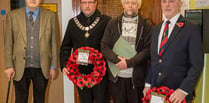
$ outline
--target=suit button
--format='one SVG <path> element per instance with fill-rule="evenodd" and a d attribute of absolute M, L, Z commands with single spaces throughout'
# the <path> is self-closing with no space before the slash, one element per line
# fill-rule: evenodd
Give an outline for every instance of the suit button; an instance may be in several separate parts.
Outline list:
<path fill-rule="evenodd" d="M 26 49 L 26 47 L 23 48 Z"/>
<path fill-rule="evenodd" d="M 160 72 L 157 74 L 160 76 L 163 74 Z"/>
<path fill-rule="evenodd" d="M 162 63 L 162 59 L 159 59 L 159 63 Z"/>
<path fill-rule="evenodd" d="M 22 58 L 25 60 L 25 57 Z"/>

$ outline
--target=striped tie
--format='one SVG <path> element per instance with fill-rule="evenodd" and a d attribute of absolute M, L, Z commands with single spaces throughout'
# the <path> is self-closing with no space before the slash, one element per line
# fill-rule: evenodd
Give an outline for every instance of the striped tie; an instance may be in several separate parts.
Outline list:
<path fill-rule="evenodd" d="M 33 16 L 33 12 L 31 11 L 30 10 L 29 15 L 30 13 L 29 20 L 32 25 L 34 24 Z"/>
<path fill-rule="evenodd" d="M 165 48 L 165 46 L 168 40 L 169 26 L 170 21 L 168 21 L 170 20 L 166 21 L 166 25 L 164 29 L 162 38 L 159 51 L 159 58 L 161 56 Z"/>

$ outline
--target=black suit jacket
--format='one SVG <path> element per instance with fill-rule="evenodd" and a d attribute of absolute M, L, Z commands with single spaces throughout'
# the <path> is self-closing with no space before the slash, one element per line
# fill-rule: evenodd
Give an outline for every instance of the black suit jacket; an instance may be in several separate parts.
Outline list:
<path fill-rule="evenodd" d="M 152 87 L 166 86 L 170 88 L 175 90 L 175 89 L 179 88 L 188 93 L 187 99 L 192 100 L 194 87 L 201 71 L 203 67 L 203 63 L 204 57 L 202 49 L 201 38 L 201 33 L 199 28 L 193 24 L 184 19 L 181 15 L 176 22 L 178 23 L 180 22 L 184 24 L 182 27 L 178 27 L 176 24 L 169 38 L 164 51 L 161 57 L 159 57 L 158 52 L 158 37 L 160 33 L 161 25 L 164 23 L 162 22 L 154 28 L 152 35 L 151 52 L 151 67 L 148 75 L 147 82 L 151 84 Z"/>

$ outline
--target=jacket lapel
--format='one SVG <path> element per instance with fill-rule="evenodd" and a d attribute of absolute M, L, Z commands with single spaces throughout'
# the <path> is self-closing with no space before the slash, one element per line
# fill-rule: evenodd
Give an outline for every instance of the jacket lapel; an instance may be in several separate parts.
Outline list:
<path fill-rule="evenodd" d="M 20 30 L 24 40 L 26 43 L 27 38 L 26 27 L 26 17 L 27 17 L 25 12 L 25 8 L 21 8 L 23 9 L 21 10 L 20 15 L 17 15 L 17 21 L 20 21 L 18 22 L 20 26 Z"/>
<path fill-rule="evenodd" d="M 139 45 L 138 47 L 140 40 L 142 40 L 142 35 L 144 30 L 144 26 L 143 23 L 144 25 L 144 20 L 140 18 L 140 14 L 138 17 L 137 31 L 136 35 L 135 48 L 137 50 L 139 50 Z"/>
<path fill-rule="evenodd" d="M 43 10 L 44 9 L 40 8 L 40 26 L 39 37 L 39 41 L 41 38 L 44 33 L 43 33 L 45 29 L 45 24 L 47 23 L 45 23 L 47 20 L 47 16 Z"/>
<path fill-rule="evenodd" d="M 172 32 L 171 31 L 171 35 L 168 40 L 166 44 L 164 52 L 163 51 L 162 56 L 167 50 L 170 44 L 174 41 L 176 37 L 183 27 L 177 27 L 179 26 L 175 24 L 175 26 Z M 183 23 L 184 23 L 184 19 L 185 20 L 182 15 L 181 15 L 177 21 L 176 23 L 182 22 Z"/>
<path fill-rule="evenodd" d="M 121 36 L 122 34 L 122 16 L 124 15 L 122 15 L 118 17 L 117 20 L 118 24 L 117 25 L 118 29 L 117 27 L 118 31 L 118 32 Z"/>
<path fill-rule="evenodd" d="M 156 27 L 156 31 L 153 31 L 153 35 L 154 34 L 152 38 L 154 39 L 152 39 L 153 43 L 152 41 L 153 49 L 154 52 L 157 56 L 158 54 L 158 40 L 161 28 L 161 27 L 163 23 L 162 21 L 159 26 L 158 24 Z"/>

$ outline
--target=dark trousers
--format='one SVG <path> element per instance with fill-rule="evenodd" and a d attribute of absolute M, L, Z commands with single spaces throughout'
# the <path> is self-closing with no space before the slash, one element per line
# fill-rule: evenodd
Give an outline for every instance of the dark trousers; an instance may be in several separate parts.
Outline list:
<path fill-rule="evenodd" d="M 77 87 L 79 95 L 80 101 L 80 103 L 108 103 L 107 86 L 107 77 L 105 76 L 102 81 L 98 84 L 91 88 L 88 88 L 86 87 L 81 90 L 79 87 Z"/>
<path fill-rule="evenodd" d="M 25 68 L 25 69 L 22 79 L 19 81 L 15 81 L 15 80 L 13 81 L 15 88 L 15 103 L 28 103 L 29 87 L 32 80 L 33 88 L 33 97 L 34 103 L 44 103 L 45 97 L 45 91 L 47 86 L 48 80 L 44 78 L 43 74 L 41 70 L 41 68 Z"/>
<path fill-rule="evenodd" d="M 130 78 L 124 78 L 118 77 L 117 81 L 115 83 L 111 81 L 111 91 L 112 91 L 111 93 L 113 98 L 113 102 L 116 103 L 142 103 L 141 98 L 143 97 L 143 93 L 142 92 L 143 88 L 135 87 L 133 87 L 132 79 Z"/>
<path fill-rule="evenodd" d="M 188 100 L 190 101 L 186 101 L 186 103 L 192 103 L 192 100 Z"/>

